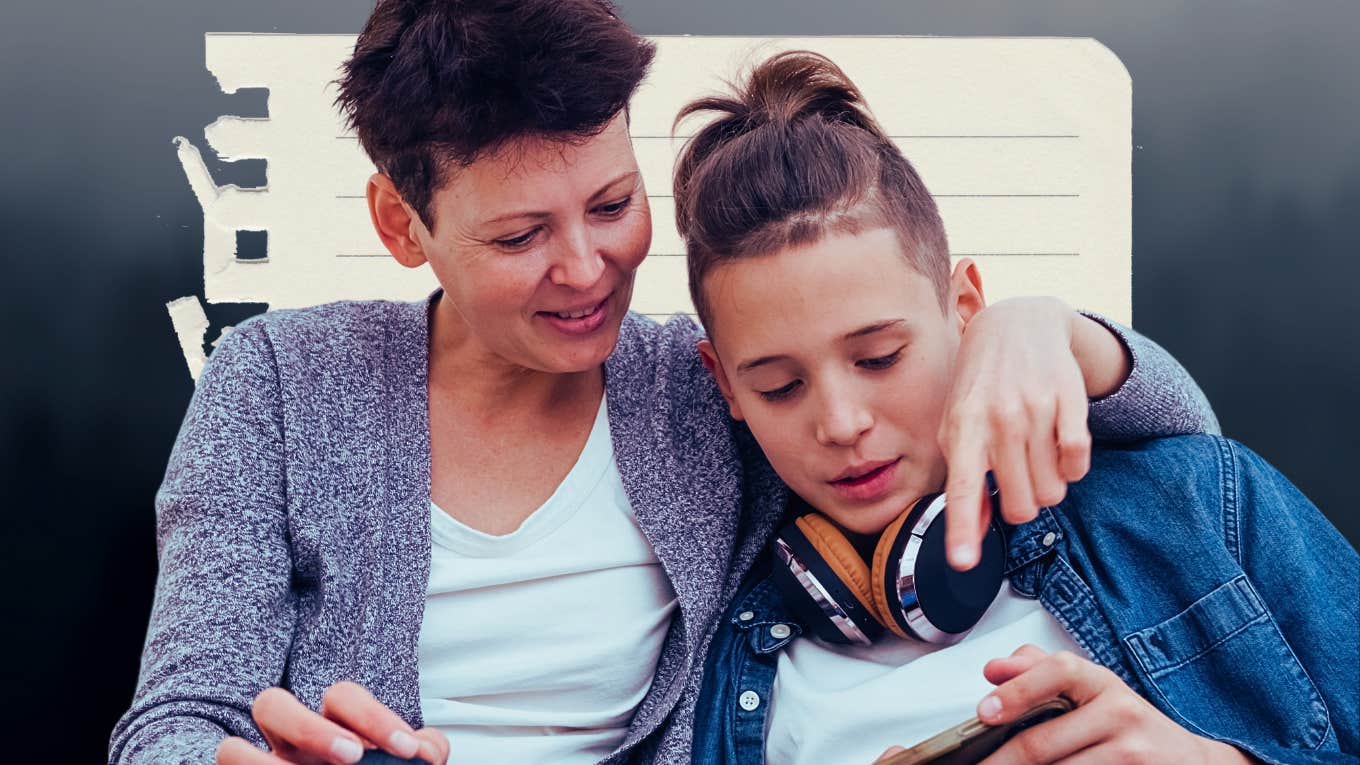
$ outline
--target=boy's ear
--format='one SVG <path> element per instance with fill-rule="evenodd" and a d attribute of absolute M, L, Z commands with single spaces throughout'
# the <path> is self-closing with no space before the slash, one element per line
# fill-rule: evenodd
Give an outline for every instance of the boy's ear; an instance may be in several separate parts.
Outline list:
<path fill-rule="evenodd" d="M 964 330 L 974 317 L 986 307 L 981 278 L 977 265 L 970 258 L 962 258 L 955 267 L 951 277 L 948 307 L 956 316 L 960 333 Z"/>
<path fill-rule="evenodd" d="M 711 342 L 707 339 L 700 339 L 697 344 L 697 348 L 703 363 L 715 380 L 721 393 L 728 405 L 730 414 L 733 419 L 740 421 L 744 420 L 740 408 L 733 395 L 730 382 Z"/>
<path fill-rule="evenodd" d="M 369 179 L 366 192 L 372 224 L 380 239 L 393 257 L 402 265 L 409 268 L 417 268 L 428 260 L 416 232 L 424 226 L 418 215 L 406 204 L 390 178 L 380 173 L 375 173 Z"/>

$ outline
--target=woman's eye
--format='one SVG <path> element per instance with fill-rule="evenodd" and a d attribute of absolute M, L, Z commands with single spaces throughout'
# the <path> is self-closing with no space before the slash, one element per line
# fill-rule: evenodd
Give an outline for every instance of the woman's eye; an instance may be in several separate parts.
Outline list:
<path fill-rule="evenodd" d="M 902 349 L 900 348 L 889 355 L 861 360 L 856 364 L 862 368 L 874 370 L 886 369 L 894 365 L 900 360 Z"/>
<path fill-rule="evenodd" d="M 597 213 L 601 214 L 607 217 L 615 217 L 622 214 L 628 207 L 632 199 L 631 195 L 619 201 L 605 205 L 596 208 Z"/>
<path fill-rule="evenodd" d="M 538 232 L 536 228 L 518 236 L 502 239 L 493 240 L 495 244 L 505 249 L 513 250 L 517 249 L 521 249 L 532 243 Z"/>
<path fill-rule="evenodd" d="M 776 401 L 784 399 L 792 395 L 800 384 L 800 380 L 794 380 L 787 384 L 776 389 L 767 391 L 758 391 L 758 394 L 764 399 L 768 401 Z"/>

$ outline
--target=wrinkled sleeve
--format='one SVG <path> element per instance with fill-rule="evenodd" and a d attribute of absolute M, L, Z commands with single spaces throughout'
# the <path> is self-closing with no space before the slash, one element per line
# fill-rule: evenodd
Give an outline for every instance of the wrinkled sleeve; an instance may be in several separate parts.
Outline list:
<path fill-rule="evenodd" d="M 1231 441 L 1232 469 L 1225 520 L 1229 521 L 1229 544 L 1324 704 L 1329 731 L 1317 749 L 1294 749 L 1272 745 L 1242 747 L 1260 761 L 1274 765 L 1301 765 L 1305 763 L 1360 763 L 1360 556 L 1322 512 L 1270 464 L 1246 447 Z"/>
<path fill-rule="evenodd" d="M 265 742 L 249 714 L 254 697 L 266 687 L 280 684 L 294 623 L 294 601 L 290 596 L 291 558 L 285 516 L 284 432 L 277 366 L 263 322 L 253 320 L 241 325 L 223 340 L 202 373 L 170 456 L 165 477 L 155 499 L 159 570 L 134 698 L 112 732 L 107 761 L 123 765 L 215 762 L 216 745 L 228 735 L 242 736 L 261 746 Z"/>
<path fill-rule="evenodd" d="M 1160 436 L 1222 433 L 1218 421 L 1204 393 L 1180 363 L 1158 344 L 1129 328 L 1096 314 L 1082 311 L 1084 315 L 1103 325 L 1115 335 L 1130 354 L 1132 365 L 1129 377 L 1111 394 L 1091 401 L 1088 422 L 1092 436 L 1096 441 L 1127 441 Z"/>

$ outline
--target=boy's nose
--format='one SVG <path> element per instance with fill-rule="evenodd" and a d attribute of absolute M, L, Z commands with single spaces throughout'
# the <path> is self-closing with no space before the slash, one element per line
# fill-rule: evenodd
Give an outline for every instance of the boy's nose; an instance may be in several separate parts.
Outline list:
<path fill-rule="evenodd" d="M 873 418 L 867 409 L 848 397 L 842 396 L 829 396 L 822 406 L 822 413 L 817 422 L 817 441 L 824 446 L 846 446 L 855 444 L 859 439 L 873 424 Z"/>

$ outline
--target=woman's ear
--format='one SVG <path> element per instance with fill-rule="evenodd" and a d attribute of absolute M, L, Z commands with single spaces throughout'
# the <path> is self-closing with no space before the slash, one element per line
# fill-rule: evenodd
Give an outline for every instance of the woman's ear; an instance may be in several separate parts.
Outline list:
<path fill-rule="evenodd" d="M 979 269 L 971 259 L 962 258 L 955 267 L 951 276 L 949 296 L 946 308 L 956 316 L 960 333 L 964 330 L 974 317 L 984 309 L 986 305 Z"/>
<path fill-rule="evenodd" d="M 372 223 L 381 241 L 393 257 L 402 265 L 409 268 L 417 268 L 428 260 L 416 233 L 424 224 L 402 198 L 389 177 L 377 172 L 368 181 L 366 193 Z"/>
<path fill-rule="evenodd" d="M 697 348 L 703 363 L 715 380 L 721 393 L 728 405 L 730 414 L 733 419 L 740 421 L 744 420 L 739 406 L 733 394 L 730 382 L 711 342 L 707 339 L 700 339 L 697 344 Z"/>

